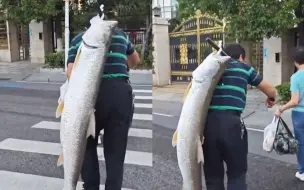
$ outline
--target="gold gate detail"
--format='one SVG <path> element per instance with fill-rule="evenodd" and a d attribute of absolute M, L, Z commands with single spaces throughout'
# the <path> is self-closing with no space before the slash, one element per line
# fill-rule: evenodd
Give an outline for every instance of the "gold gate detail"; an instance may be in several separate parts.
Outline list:
<path fill-rule="evenodd" d="M 195 15 L 196 16 L 191 17 L 173 30 L 173 32 L 169 34 L 170 42 L 170 53 L 171 75 L 171 81 L 190 81 L 192 76 L 192 71 L 194 71 L 199 64 L 214 50 L 205 40 L 208 37 L 212 39 L 213 41 L 218 42 L 223 40 L 224 26 L 223 22 L 216 18 L 209 15 L 203 14 L 198 10 Z"/>

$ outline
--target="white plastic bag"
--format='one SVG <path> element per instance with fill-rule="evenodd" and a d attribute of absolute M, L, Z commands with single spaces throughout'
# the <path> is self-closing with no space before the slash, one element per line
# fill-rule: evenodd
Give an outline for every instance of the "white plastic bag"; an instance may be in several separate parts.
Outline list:
<path fill-rule="evenodd" d="M 273 150 L 273 146 L 276 134 L 278 124 L 279 120 L 275 115 L 271 123 L 264 129 L 264 133 L 263 148 L 265 151 L 270 152 Z"/>

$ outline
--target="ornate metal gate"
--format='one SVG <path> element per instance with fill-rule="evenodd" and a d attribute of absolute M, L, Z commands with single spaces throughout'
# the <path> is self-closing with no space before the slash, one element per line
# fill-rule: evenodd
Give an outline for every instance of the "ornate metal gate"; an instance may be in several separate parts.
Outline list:
<path fill-rule="evenodd" d="M 224 26 L 222 21 L 214 17 L 207 15 L 203 14 L 198 10 L 195 15 L 195 16 L 190 18 L 174 29 L 172 33 L 169 34 L 170 42 L 170 47 L 171 81 L 190 81 L 192 72 L 204 59 L 207 56 L 214 50 L 212 48 L 205 40 L 207 36 L 216 42 L 223 41 Z"/>

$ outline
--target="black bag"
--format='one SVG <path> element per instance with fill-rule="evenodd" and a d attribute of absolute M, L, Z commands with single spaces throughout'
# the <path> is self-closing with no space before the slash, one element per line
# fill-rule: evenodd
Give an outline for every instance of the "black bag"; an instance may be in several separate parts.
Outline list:
<path fill-rule="evenodd" d="M 279 118 L 279 120 L 276 132 L 274 143 L 273 147 L 276 152 L 278 155 L 291 154 L 295 154 L 298 152 L 299 148 L 299 144 L 285 122 L 282 118 Z"/>

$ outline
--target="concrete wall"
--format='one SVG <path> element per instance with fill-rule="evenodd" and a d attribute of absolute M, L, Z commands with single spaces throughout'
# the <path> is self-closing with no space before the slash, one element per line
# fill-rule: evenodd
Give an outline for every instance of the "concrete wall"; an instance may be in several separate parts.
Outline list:
<path fill-rule="evenodd" d="M 273 85 L 279 85 L 285 82 L 289 82 L 290 78 L 294 71 L 294 65 L 291 59 L 290 58 L 290 54 L 293 47 L 295 46 L 294 41 L 294 34 L 293 32 L 289 32 L 282 36 L 282 38 L 277 38 L 273 37 L 269 39 L 264 39 L 263 45 L 264 49 L 264 53 L 263 60 L 264 60 L 263 67 L 263 73 L 264 79 L 271 83 Z M 275 57 L 275 53 L 279 53 L 279 62 L 276 62 Z M 267 53 L 267 56 L 265 56 L 265 49 Z"/>
<path fill-rule="evenodd" d="M 170 61 L 169 42 L 169 35 L 168 26 L 169 26 L 168 22 L 165 18 L 155 17 L 153 19 L 152 34 L 153 32 L 153 44 L 154 48 L 153 57 L 154 58 L 153 62 L 154 70 L 155 74 L 153 74 L 153 86 L 162 86 L 166 85 L 170 83 L 171 69 Z"/>
<path fill-rule="evenodd" d="M 53 51 L 52 46 L 52 34 L 51 23 L 49 22 L 39 22 L 32 21 L 29 26 L 30 34 L 30 41 L 31 61 L 33 63 L 45 63 L 45 55 L 52 52 Z M 38 38 L 41 37 L 43 38 Z"/>

